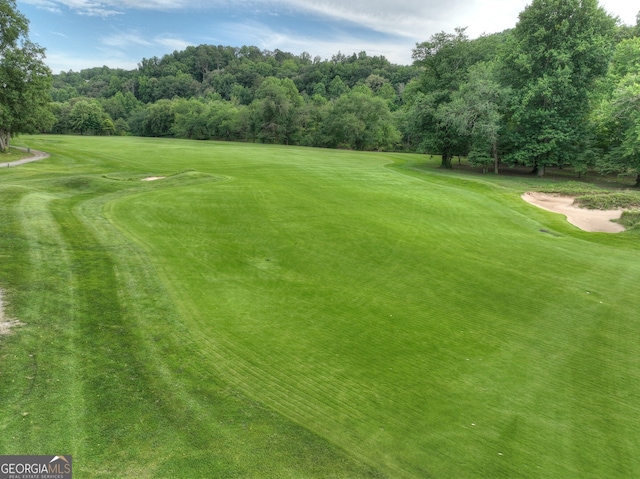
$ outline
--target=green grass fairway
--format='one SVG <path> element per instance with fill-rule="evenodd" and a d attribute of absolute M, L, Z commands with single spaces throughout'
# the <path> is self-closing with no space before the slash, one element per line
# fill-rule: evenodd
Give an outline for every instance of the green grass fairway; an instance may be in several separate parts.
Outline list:
<path fill-rule="evenodd" d="M 546 180 L 456 174 L 424 165 L 429 157 L 257 145 L 130 138 L 36 136 L 20 139 L 26 146 L 51 153 L 50 159 L 14 168 L 0 168 L 0 282 L 7 315 L 25 323 L 0 339 L 0 454 L 73 454 L 75 477 L 242 478 L 640 478 L 640 297 L 640 236 L 636 230 L 614 235 L 581 232 L 559 216 L 524 203 L 519 194 L 547 184 Z"/>

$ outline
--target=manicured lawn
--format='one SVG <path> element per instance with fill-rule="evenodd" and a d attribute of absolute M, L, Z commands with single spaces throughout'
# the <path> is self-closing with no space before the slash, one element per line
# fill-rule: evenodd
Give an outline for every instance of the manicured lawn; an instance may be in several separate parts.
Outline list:
<path fill-rule="evenodd" d="M 583 233 L 558 216 L 526 204 L 518 196 L 541 181 L 458 175 L 428 167 L 419 171 L 406 166 L 427 161 L 424 156 L 169 140 L 40 136 L 21 139 L 32 148 L 51 152 L 51 159 L 0 171 L 0 280 L 8 314 L 26 324 L 0 340 L 0 454 L 73 454 L 76 477 L 558 477 L 634 477 L 640 475 L 640 410 L 640 348 L 638 341 L 639 233 L 632 231 L 617 235 Z M 149 176 L 167 176 L 154 182 L 138 181 Z"/>

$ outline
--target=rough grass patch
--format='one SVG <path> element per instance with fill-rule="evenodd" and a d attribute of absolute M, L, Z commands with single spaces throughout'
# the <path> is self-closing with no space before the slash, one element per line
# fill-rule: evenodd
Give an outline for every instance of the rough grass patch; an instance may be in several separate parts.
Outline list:
<path fill-rule="evenodd" d="M 606 192 L 599 194 L 589 194 L 576 197 L 575 202 L 584 208 L 606 210 L 632 208 L 640 208 L 640 192 L 614 192 L 610 193 Z"/>
<path fill-rule="evenodd" d="M 537 190 L 544 193 L 575 197 L 575 204 L 583 208 L 604 210 L 634 208 L 640 208 L 640 191 L 629 190 L 619 191 L 613 191 L 599 187 L 595 185 L 581 182 L 569 181 L 569 182 L 543 186 Z"/>
<path fill-rule="evenodd" d="M 634 228 L 640 225 L 640 209 L 633 209 L 635 210 L 624 211 L 621 217 L 616 221 L 621 224 L 626 227 L 624 228 L 630 229 Z"/>
<path fill-rule="evenodd" d="M 607 190 L 602 189 L 597 186 L 592 184 L 573 181 L 567 181 L 569 182 L 558 183 L 543 186 L 537 189 L 543 193 L 554 194 L 568 196 L 578 196 L 598 194 L 607 194 Z"/>

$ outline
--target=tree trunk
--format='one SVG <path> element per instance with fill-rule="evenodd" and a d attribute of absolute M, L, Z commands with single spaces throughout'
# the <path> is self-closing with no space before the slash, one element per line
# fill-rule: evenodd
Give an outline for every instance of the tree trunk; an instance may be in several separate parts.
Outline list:
<path fill-rule="evenodd" d="M 538 177 L 543 177 L 545 173 L 545 165 L 539 165 L 538 168 L 537 173 Z"/>
<path fill-rule="evenodd" d="M 0 129 L 0 152 L 4 152 L 8 151 L 10 144 L 10 133 L 3 129 Z"/>
<path fill-rule="evenodd" d="M 444 168 L 448 169 L 452 169 L 452 155 L 448 153 L 444 153 L 443 152 L 442 157 L 441 167 Z"/>
<path fill-rule="evenodd" d="M 493 144 L 494 169 L 494 172 L 497 176 L 499 173 L 499 161 L 497 149 L 497 144 L 495 141 Z"/>
<path fill-rule="evenodd" d="M 640 188 L 640 172 L 637 176 L 635 185 L 633 186 Z"/>

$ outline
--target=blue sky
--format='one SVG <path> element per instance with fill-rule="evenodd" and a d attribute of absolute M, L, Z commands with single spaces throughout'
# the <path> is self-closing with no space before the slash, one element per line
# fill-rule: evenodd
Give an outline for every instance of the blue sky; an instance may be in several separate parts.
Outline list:
<path fill-rule="evenodd" d="M 384 55 L 393 63 L 410 64 L 412 47 L 439 31 L 452 31 L 457 26 L 468 27 L 467 33 L 473 38 L 485 33 L 493 33 L 515 26 L 518 15 L 530 1 L 523 0 L 332 0 L 17 0 L 18 9 L 30 20 L 30 39 L 47 50 L 47 63 L 54 73 L 106 65 L 112 68 L 135 69 L 142 58 L 159 57 L 191 45 L 207 44 L 236 46 L 253 45 L 266 50 L 278 49 L 298 54 L 306 51 L 313 57 L 329 58 L 340 51 L 347 55 L 365 50 L 370 55 Z M 630 0 L 601 0 L 600 5 L 627 24 L 635 24 L 635 17 L 640 7 Z"/>

